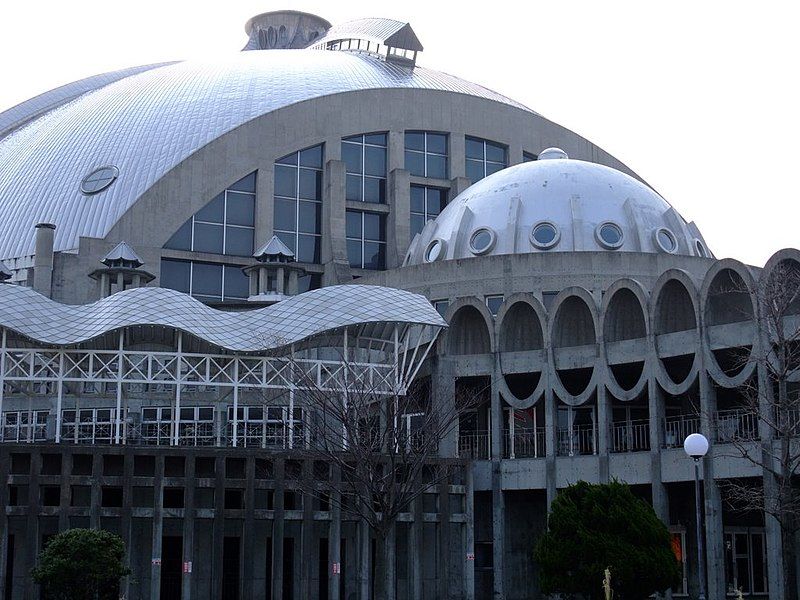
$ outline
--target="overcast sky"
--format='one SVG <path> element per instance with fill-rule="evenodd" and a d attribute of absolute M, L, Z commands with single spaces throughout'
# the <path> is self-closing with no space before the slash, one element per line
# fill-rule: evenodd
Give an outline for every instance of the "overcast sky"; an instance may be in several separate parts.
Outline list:
<path fill-rule="evenodd" d="M 800 245 L 800 192 L 794 185 L 798 172 L 800 126 L 798 3 L 717 1 L 625 2 L 483 2 L 489 13 L 476 10 L 477 3 L 406 0 L 394 3 L 309 1 L 304 2 L 144 0 L 125 2 L 82 0 L 75 2 L 4 0 L 0 16 L 0 111 L 46 90 L 89 75 L 140 64 L 239 50 L 245 44 L 244 21 L 257 13 L 285 8 L 309 11 L 334 23 L 363 16 L 384 16 L 409 21 L 425 47 L 418 63 L 482 84 L 516 100 L 596 143 L 632 168 L 666 198 L 688 220 L 695 220 L 717 257 L 733 257 L 759 266 L 778 248 Z"/>

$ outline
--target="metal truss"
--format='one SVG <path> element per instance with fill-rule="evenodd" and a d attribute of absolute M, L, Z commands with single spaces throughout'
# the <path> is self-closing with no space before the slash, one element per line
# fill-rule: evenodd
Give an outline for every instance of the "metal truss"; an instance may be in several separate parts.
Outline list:
<path fill-rule="evenodd" d="M 117 391 L 111 439 L 118 444 L 126 441 L 123 399 L 125 389 L 150 387 L 174 394 L 174 422 L 170 435 L 172 445 L 180 445 L 180 422 L 181 394 L 201 386 L 227 388 L 232 392 L 233 410 L 230 438 L 234 447 L 243 439 L 239 432 L 238 411 L 240 391 L 284 390 L 289 394 L 289 415 L 294 413 L 295 392 L 314 390 L 344 393 L 348 390 L 359 390 L 378 395 L 404 395 L 429 353 L 441 328 L 434 326 L 385 323 L 377 336 L 375 323 L 366 330 L 343 330 L 335 347 L 332 343 L 322 347 L 331 358 L 309 358 L 310 353 L 289 348 L 287 354 L 277 355 L 192 353 L 183 351 L 183 333 L 177 332 L 177 351 L 145 351 L 124 349 L 124 330 L 119 330 L 117 349 L 38 348 L 9 346 L 7 331 L 3 328 L 0 352 L 0 414 L 5 396 L 19 392 L 29 395 L 45 395 L 56 398 L 55 442 L 62 441 L 63 397 L 101 386 Z"/>

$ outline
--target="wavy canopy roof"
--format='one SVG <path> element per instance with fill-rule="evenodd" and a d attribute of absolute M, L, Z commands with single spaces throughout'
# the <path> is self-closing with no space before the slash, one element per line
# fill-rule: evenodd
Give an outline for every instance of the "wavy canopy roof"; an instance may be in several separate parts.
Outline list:
<path fill-rule="evenodd" d="M 139 325 L 157 325 L 179 329 L 215 345 L 232 351 L 263 352 L 297 344 L 339 328 L 377 323 L 393 323 L 447 327 L 445 322 L 424 296 L 392 288 L 360 285 L 333 286 L 304 293 L 268 307 L 244 312 L 225 312 L 214 309 L 185 294 L 164 288 L 144 287 L 123 291 L 89 305 L 79 306 L 59 304 L 26 287 L 4 284 L 0 288 L 0 325 L 41 343 L 49 345 L 74 345 L 123 327 Z"/>
<path fill-rule="evenodd" d="M 77 249 L 79 236 L 102 238 L 147 189 L 171 169 L 205 145 L 229 131 L 264 114 L 304 100 L 350 91 L 385 88 L 406 88 L 440 90 L 482 97 L 530 111 L 526 107 L 490 90 L 446 74 L 418 67 L 412 69 L 354 53 L 307 50 L 275 50 L 267 52 L 242 52 L 214 60 L 176 63 L 130 74 L 84 94 L 40 116 L 0 140 L 0 219 L 6 231 L 0 240 L 0 260 L 34 254 L 33 226 L 40 222 L 56 223 L 55 250 Z M 119 169 L 118 179 L 104 191 L 87 197 L 79 191 L 81 180 L 96 168 L 112 164 Z M 66 92 L 58 97 L 71 98 Z"/>

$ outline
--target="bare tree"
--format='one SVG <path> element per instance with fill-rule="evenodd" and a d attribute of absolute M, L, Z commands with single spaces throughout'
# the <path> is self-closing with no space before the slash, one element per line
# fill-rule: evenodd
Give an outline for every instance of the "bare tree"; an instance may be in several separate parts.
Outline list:
<path fill-rule="evenodd" d="M 800 527 L 800 494 L 798 488 L 798 478 L 800 467 L 800 365 L 800 268 L 796 264 L 786 261 L 777 264 L 753 291 L 757 301 L 755 337 L 752 350 L 740 352 L 734 368 L 741 369 L 755 362 L 755 375 L 740 386 L 742 421 L 734 434 L 726 437 L 733 454 L 758 466 L 764 473 L 763 482 L 756 484 L 747 480 L 728 480 L 721 486 L 726 500 L 733 509 L 744 512 L 763 511 L 767 519 L 773 518 L 781 530 L 783 565 L 784 599 L 797 599 L 795 535 Z M 731 291 L 744 292 L 741 282 L 732 282 Z"/>
<path fill-rule="evenodd" d="M 439 487 L 465 473 L 468 463 L 453 456 L 456 446 L 457 429 L 461 416 L 476 406 L 484 397 L 478 389 L 460 390 L 448 397 L 435 393 L 429 378 L 419 379 L 406 390 L 396 388 L 387 390 L 383 382 L 372 383 L 352 364 L 342 359 L 341 387 L 323 386 L 292 356 L 295 386 L 294 405 L 304 407 L 304 443 L 296 444 L 291 452 L 314 468 L 286 474 L 300 491 L 340 511 L 344 518 L 364 522 L 373 533 L 376 545 L 375 599 L 393 600 L 395 596 L 394 555 L 395 527 L 400 515 L 411 511 L 412 503 L 426 492 L 438 491 Z"/>

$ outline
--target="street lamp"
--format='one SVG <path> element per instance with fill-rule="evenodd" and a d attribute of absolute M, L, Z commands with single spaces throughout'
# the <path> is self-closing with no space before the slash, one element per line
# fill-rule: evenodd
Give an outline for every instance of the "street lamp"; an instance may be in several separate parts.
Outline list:
<path fill-rule="evenodd" d="M 684 440 L 684 449 L 687 455 L 694 460 L 695 482 L 696 524 L 697 546 L 700 586 L 698 600 L 705 600 L 706 583 L 705 564 L 703 553 L 703 541 L 701 531 L 701 518 L 700 495 L 699 472 L 699 460 L 707 454 L 709 447 L 709 443 L 706 437 L 698 433 L 692 433 Z"/>

